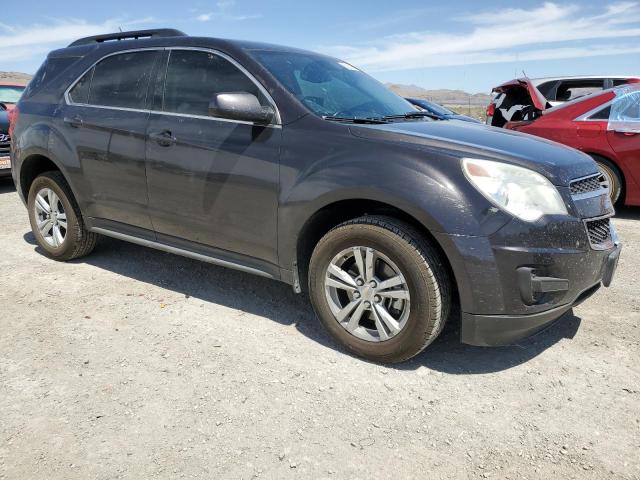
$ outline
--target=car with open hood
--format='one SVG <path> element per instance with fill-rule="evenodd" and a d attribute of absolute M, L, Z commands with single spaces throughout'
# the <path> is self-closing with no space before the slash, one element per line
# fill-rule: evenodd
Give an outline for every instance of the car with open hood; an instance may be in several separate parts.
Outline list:
<path fill-rule="evenodd" d="M 633 83 L 627 85 L 582 97 L 556 107 L 539 111 L 527 120 L 506 122 L 505 128 L 546 138 L 573 147 L 590 155 L 597 163 L 602 173 L 601 181 L 609 191 L 612 201 L 632 205 L 640 205 L 640 116 L 640 84 Z"/>
<path fill-rule="evenodd" d="M 50 53 L 18 103 L 12 123 L 13 176 L 39 246 L 52 258 L 63 261 L 89 254 L 101 234 L 288 283 L 297 292 L 307 292 L 319 319 L 334 339 L 349 351 L 373 361 L 398 362 L 413 357 L 436 339 L 454 312 L 461 312 L 461 341 L 476 345 L 504 345 L 537 332 L 612 281 L 621 247 L 610 219 L 614 212 L 606 189 L 592 180 L 601 174 L 593 160 L 583 153 L 530 135 L 464 122 L 435 120 L 348 62 L 307 51 L 264 43 L 189 36 L 173 29 L 118 33 L 81 39 L 64 48 Z M 246 278 L 247 292 L 256 287 Z"/>
<path fill-rule="evenodd" d="M 604 90 L 629 84 L 640 83 L 640 77 L 626 76 L 574 76 L 570 77 L 554 77 L 531 79 L 526 77 L 512 80 L 495 87 L 492 91 L 493 98 L 487 108 L 486 115 L 486 124 L 502 127 L 508 122 L 513 121 L 530 120 L 540 111 L 595 93 L 600 93 Z"/>

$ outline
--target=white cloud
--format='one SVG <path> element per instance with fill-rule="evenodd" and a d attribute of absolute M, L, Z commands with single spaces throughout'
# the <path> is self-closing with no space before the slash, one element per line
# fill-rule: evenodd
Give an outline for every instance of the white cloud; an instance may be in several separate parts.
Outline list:
<path fill-rule="evenodd" d="M 202 22 L 207 22 L 216 19 L 226 21 L 242 21 L 260 18 L 262 14 L 234 14 L 230 11 L 235 7 L 236 3 L 235 0 L 219 0 L 216 4 L 217 10 L 208 12 L 201 13 L 195 17 L 196 20 Z"/>
<path fill-rule="evenodd" d="M 29 26 L 21 26 L 0 24 L 0 38 L 0 61 L 26 60 L 43 54 L 52 49 L 64 46 L 68 43 L 82 37 L 118 31 L 119 28 L 137 28 L 137 26 L 153 22 L 153 17 L 134 20 L 112 19 L 99 23 L 95 23 L 74 19 L 66 21 L 58 21 L 51 25 L 36 24 Z"/>
<path fill-rule="evenodd" d="M 435 66 L 445 66 L 481 63 L 496 63 L 517 60 L 539 60 L 607 55 L 621 53 L 638 53 L 637 41 L 640 37 L 640 7 L 638 2 L 623 2 L 612 4 L 594 12 L 574 4 L 548 2 L 531 9 L 515 8 L 483 12 L 459 18 L 459 22 L 466 27 L 466 32 L 453 34 L 439 31 L 422 31 L 384 37 L 378 41 L 353 47 L 341 46 L 324 46 L 323 51 L 345 58 L 354 64 L 372 71 L 402 70 Z M 608 39 L 623 39 L 628 45 L 618 43 L 605 46 L 601 43 Z"/>

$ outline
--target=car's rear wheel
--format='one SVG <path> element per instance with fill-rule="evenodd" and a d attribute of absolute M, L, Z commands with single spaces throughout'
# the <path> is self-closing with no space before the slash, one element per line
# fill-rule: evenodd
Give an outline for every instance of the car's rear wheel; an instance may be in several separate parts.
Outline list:
<path fill-rule="evenodd" d="M 78 206 L 67 182 L 61 173 L 53 171 L 44 173 L 35 179 L 30 188 L 27 202 L 30 222 L 35 237 L 38 243 L 51 258 L 66 261 L 86 255 L 92 251 L 97 241 L 97 234 L 87 231 Z"/>
<path fill-rule="evenodd" d="M 604 176 L 608 187 L 611 200 L 614 205 L 620 200 L 622 192 L 622 179 L 617 167 L 608 160 L 598 155 L 592 155 L 592 157 L 596 162 L 599 169 Z"/>
<path fill-rule="evenodd" d="M 448 317 L 451 303 L 450 281 L 446 266 L 437 250 L 411 225 L 389 217 L 377 216 L 365 216 L 344 223 L 331 230 L 320 240 L 313 252 L 309 272 L 309 287 L 312 304 L 321 321 L 334 338 L 353 353 L 371 360 L 383 362 L 398 362 L 406 360 L 419 353 L 435 339 L 441 331 Z"/>

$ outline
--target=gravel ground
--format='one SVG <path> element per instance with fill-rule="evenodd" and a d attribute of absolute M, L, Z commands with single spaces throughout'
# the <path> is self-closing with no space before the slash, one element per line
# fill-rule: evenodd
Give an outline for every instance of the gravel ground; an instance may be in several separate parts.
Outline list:
<path fill-rule="evenodd" d="M 321 328 L 305 298 L 294 294 L 287 285 L 105 238 L 90 257 L 62 264 L 43 257 L 30 232 L 26 212 L 10 182 L 0 182 L 0 210 L 4 212 L 0 264 L 0 478 L 20 479 L 273 478 L 355 479 L 388 478 L 575 478 L 579 479 L 640 478 L 640 355 L 640 287 L 635 273 L 640 255 L 640 209 L 625 209 L 615 222 L 625 245 L 614 287 L 602 291 L 543 333 L 514 347 L 480 348 L 458 344 L 458 325 L 451 321 L 440 339 L 415 360 L 392 368 L 371 364 L 339 352 Z"/>

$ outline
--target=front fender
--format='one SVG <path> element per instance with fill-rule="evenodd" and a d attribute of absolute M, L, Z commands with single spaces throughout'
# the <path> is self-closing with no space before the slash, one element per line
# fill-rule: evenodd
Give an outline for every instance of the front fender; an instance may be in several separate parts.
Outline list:
<path fill-rule="evenodd" d="M 282 268 L 291 268 L 297 257 L 296 250 L 297 241 L 307 222 L 318 211 L 334 203 L 346 200 L 370 200 L 387 204 L 411 216 L 430 231 L 456 235 L 485 236 L 495 232 L 509 221 L 510 217 L 493 206 L 469 184 L 460 167 L 460 159 L 447 153 L 355 137 L 337 130 L 333 135 L 316 136 L 308 131 L 291 132 L 285 130 L 285 144 L 282 155 L 281 188 L 279 215 L 279 257 Z"/>

